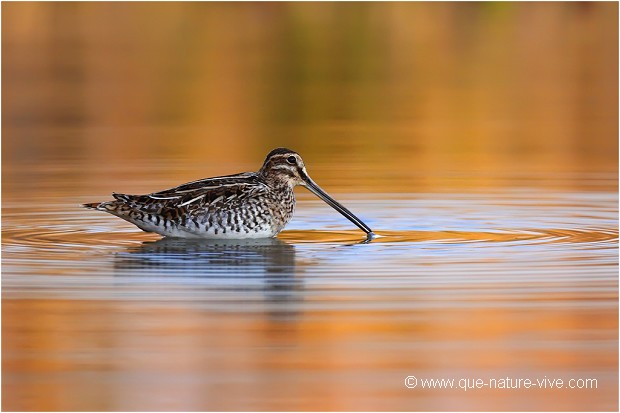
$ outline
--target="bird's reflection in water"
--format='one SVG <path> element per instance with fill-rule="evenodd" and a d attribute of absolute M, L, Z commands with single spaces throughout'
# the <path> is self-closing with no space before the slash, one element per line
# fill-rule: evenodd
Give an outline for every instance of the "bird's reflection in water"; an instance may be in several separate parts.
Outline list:
<path fill-rule="evenodd" d="M 223 310 L 243 308 L 247 309 L 258 300 L 264 302 L 270 315 L 280 320 L 295 318 L 302 285 L 301 278 L 296 276 L 295 259 L 295 247 L 275 238 L 239 240 L 196 240 L 165 238 L 152 242 L 145 242 L 141 245 L 116 254 L 114 266 L 116 276 L 147 283 L 182 286 L 203 292 L 205 301 L 210 299 L 219 302 Z"/>

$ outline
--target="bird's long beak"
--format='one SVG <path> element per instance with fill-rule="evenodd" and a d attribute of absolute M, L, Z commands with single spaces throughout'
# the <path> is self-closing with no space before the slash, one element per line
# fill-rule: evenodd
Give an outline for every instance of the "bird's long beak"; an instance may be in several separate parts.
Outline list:
<path fill-rule="evenodd" d="M 331 197 L 316 184 L 308 175 L 304 167 L 300 174 L 302 179 L 303 179 L 305 187 L 345 217 L 365 232 L 368 238 L 371 239 L 375 237 L 375 235 L 370 228 L 350 211 Z"/>

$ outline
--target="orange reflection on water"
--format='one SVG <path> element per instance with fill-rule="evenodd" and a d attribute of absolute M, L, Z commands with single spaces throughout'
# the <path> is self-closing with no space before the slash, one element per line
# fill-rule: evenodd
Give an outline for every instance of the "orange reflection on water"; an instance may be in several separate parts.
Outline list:
<path fill-rule="evenodd" d="M 485 405 L 492 409 L 526 409 L 534 405 L 543 410 L 588 410 L 587 393 L 611 392 L 614 381 L 613 375 L 598 376 L 599 390 L 474 390 L 470 391 L 406 389 L 403 384 L 405 376 L 414 374 L 419 377 L 538 377 L 541 371 L 566 378 L 607 367 L 611 359 L 617 361 L 617 351 L 589 345 L 591 338 L 605 339 L 618 329 L 613 311 L 593 308 L 575 313 L 562 307 L 530 309 L 458 308 L 387 313 L 379 319 L 375 312 L 320 312 L 294 315 L 285 320 L 272 319 L 268 314 L 215 314 L 191 308 L 176 309 L 164 308 L 155 303 L 146 306 L 104 301 L 84 302 L 57 300 L 10 300 L 4 303 L 3 331 L 4 375 L 18 374 L 4 389 L 4 403 L 16 410 L 252 410 L 443 410 Z M 550 344 L 546 350 L 536 348 L 542 338 Z M 600 408 L 612 408 L 614 402 L 608 399 Z M 548 329 L 556 331 L 549 342 Z M 26 345 L 30 350 L 27 356 L 21 352 Z M 32 375 L 39 380 L 21 380 Z"/>
<path fill-rule="evenodd" d="M 90 166 L 109 165 L 105 174 L 89 180 L 109 179 L 113 165 L 160 158 L 163 170 L 175 158 L 195 166 L 193 173 L 208 176 L 239 172 L 225 167 L 230 161 L 257 168 L 267 152 L 275 146 L 288 146 L 302 153 L 318 181 L 326 176 L 340 187 L 357 183 L 356 190 L 405 192 L 436 189 L 446 184 L 462 188 L 513 185 L 516 178 L 546 177 L 587 172 L 617 172 L 618 132 L 618 86 L 617 3 L 385 3 L 318 4 L 288 3 L 225 4 L 221 3 L 126 3 L 8 3 L 4 5 L 3 46 L 3 145 L 5 162 L 39 162 L 51 159 L 80 159 Z M 4 183 L 13 190 L 12 179 Z"/>
<path fill-rule="evenodd" d="M 618 410 L 618 200 L 618 4 L 610 2 L 541 3 L 235 3 L 11 2 L 2 4 L 2 224 L 2 391 L 3 410 Z M 280 145 L 300 151 L 314 179 L 375 229 L 379 238 L 365 245 L 363 234 L 301 189 L 295 218 L 278 239 L 260 244 L 186 243 L 146 234 L 117 218 L 77 208 L 80 203 L 108 199 L 110 192 L 148 193 L 197 179 L 257 169 L 268 151 Z M 588 390 L 408 390 L 403 383 L 407 375 L 441 378 L 596 378 L 600 387 Z"/>

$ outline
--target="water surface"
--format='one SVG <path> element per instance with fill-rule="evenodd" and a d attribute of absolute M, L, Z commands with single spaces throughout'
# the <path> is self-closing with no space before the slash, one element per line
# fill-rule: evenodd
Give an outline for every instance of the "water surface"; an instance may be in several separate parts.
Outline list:
<path fill-rule="evenodd" d="M 78 208 L 79 202 L 92 200 L 79 196 L 38 198 L 36 205 L 10 200 L 3 206 L 4 392 L 14 409 L 126 410 L 139 409 L 209 410 L 280 409 L 395 410 L 489 408 L 587 409 L 595 397 L 598 409 L 613 408 L 617 394 L 617 195 L 612 192 L 574 192 L 518 188 L 474 193 L 365 194 L 336 196 L 366 221 L 380 236 L 366 245 L 363 234 L 333 210 L 300 189 L 296 218 L 277 239 L 238 241 L 192 241 L 168 239 L 145 233 L 116 217 Z M 434 390 L 406 389 L 404 377 L 445 377 L 597 378 L 598 389 L 566 390 Z"/>
<path fill-rule="evenodd" d="M 9 411 L 309 410 L 484 411 L 618 410 L 618 4 L 610 2 L 348 2 L 344 3 L 6 2 L 2 4 L 2 409 Z M 300 152 L 314 180 L 366 222 L 379 236 L 369 244 L 352 224 L 300 187 L 295 218 L 277 239 L 241 242 L 195 242 L 161 239 L 108 214 L 79 208 L 80 203 L 109 200 L 111 192 L 148 193 L 205 177 L 257 170 L 268 152 L 282 145 Z M 445 389 L 406 388 L 406 379 L 464 379 L 595 380 L 595 388 Z"/>

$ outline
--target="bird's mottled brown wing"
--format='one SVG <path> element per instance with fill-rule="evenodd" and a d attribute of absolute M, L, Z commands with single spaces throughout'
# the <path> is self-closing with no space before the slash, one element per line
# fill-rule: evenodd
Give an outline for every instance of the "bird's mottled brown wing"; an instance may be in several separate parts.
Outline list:
<path fill-rule="evenodd" d="M 115 199 L 124 202 L 132 208 L 147 212 L 165 215 L 166 213 L 180 210 L 189 211 L 202 208 L 211 208 L 218 209 L 232 202 L 242 202 L 244 198 L 269 190 L 267 186 L 261 181 L 256 173 L 242 173 L 234 175 L 204 179 L 187 183 L 173 188 L 145 195 L 136 195 L 114 194 Z"/>

